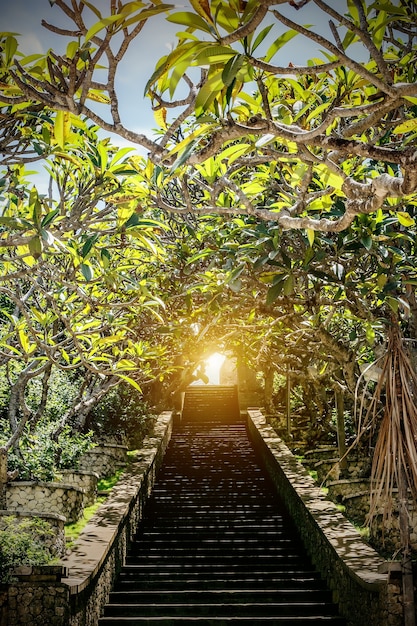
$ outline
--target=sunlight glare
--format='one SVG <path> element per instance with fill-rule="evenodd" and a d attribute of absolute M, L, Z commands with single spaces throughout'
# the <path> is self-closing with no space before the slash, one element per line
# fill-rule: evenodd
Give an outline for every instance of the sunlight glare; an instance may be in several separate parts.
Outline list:
<path fill-rule="evenodd" d="M 209 357 L 205 360 L 205 366 L 206 364 L 205 372 L 209 379 L 209 384 L 218 385 L 220 384 L 220 369 L 224 362 L 226 357 L 221 354 L 216 352 Z"/>

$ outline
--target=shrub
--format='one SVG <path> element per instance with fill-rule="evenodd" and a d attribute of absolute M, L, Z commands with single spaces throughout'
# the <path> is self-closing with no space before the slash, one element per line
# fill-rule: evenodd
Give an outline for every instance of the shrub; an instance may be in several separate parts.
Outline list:
<path fill-rule="evenodd" d="M 10 453 L 8 463 L 9 470 L 19 470 L 19 480 L 39 480 L 44 481 L 53 480 L 57 472 L 62 469 L 77 468 L 80 456 L 94 445 L 92 441 L 92 433 L 72 433 L 69 426 L 65 427 L 56 442 L 50 437 L 57 424 L 40 422 L 37 426 L 35 432 L 25 431 L 20 441 L 20 454 Z M 3 440 L 0 435 L 0 445 Z"/>
<path fill-rule="evenodd" d="M 11 515 L 2 519 L 6 528 L 0 530 L 0 583 L 10 582 L 12 579 L 11 568 L 22 565 L 44 565 L 51 561 L 51 557 L 49 551 L 45 548 L 44 544 L 46 537 L 53 535 L 53 531 L 49 523 L 38 518 L 26 519 L 21 521 Z"/>
<path fill-rule="evenodd" d="M 151 411 L 147 402 L 129 384 L 121 383 L 116 387 L 112 388 L 106 395 L 91 411 L 87 420 L 87 427 L 95 432 L 99 439 L 102 434 L 122 437 L 126 435 L 130 448 L 139 448 L 144 437 L 152 430 L 156 417 Z"/>

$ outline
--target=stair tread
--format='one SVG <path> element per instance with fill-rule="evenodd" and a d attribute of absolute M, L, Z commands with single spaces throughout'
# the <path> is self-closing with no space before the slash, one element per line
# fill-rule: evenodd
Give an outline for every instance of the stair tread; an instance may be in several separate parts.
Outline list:
<path fill-rule="evenodd" d="M 259 464 L 248 436 L 245 421 L 240 417 L 235 387 L 196 387 L 186 391 L 182 421 L 174 430 L 161 468 L 121 570 L 99 624 L 156 624 L 167 626 L 172 623 L 235 624 L 250 621 L 252 626 L 268 622 L 281 625 L 319 623 L 335 626 L 345 626 L 345 620 L 339 616 L 330 592 L 308 558 L 291 521 L 270 478 Z"/>

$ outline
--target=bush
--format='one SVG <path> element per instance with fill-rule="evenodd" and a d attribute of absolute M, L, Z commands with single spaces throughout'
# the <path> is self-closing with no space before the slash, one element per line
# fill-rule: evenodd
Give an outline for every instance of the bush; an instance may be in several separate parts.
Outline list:
<path fill-rule="evenodd" d="M 9 471 L 18 470 L 20 480 L 32 480 L 49 481 L 54 479 L 56 473 L 63 469 L 72 468 L 77 469 L 79 457 L 85 452 L 93 447 L 92 436 L 91 432 L 85 434 L 77 433 L 72 433 L 69 426 L 65 427 L 56 442 L 50 437 L 57 424 L 53 423 L 46 423 L 42 422 L 37 425 L 35 433 L 26 430 L 20 441 L 20 453 L 18 456 L 14 451 L 9 454 L 8 465 Z M 0 435 L 0 445 L 3 439 Z"/>
<path fill-rule="evenodd" d="M 95 432 L 99 440 L 103 435 L 109 435 L 120 438 L 120 443 L 125 435 L 128 439 L 128 443 L 131 448 L 139 448 L 145 436 L 151 432 L 156 417 L 151 411 L 147 402 L 128 383 L 121 383 L 116 387 L 112 388 L 100 402 L 93 408 L 88 417 L 86 426 Z"/>
<path fill-rule="evenodd" d="M 0 583 L 6 583 L 12 580 L 11 568 L 22 565 L 44 565 L 51 561 L 51 557 L 49 551 L 45 548 L 44 544 L 46 537 L 53 535 L 53 531 L 49 523 L 38 518 L 19 520 L 11 515 L 3 519 L 5 526 L 4 530 L 0 530 Z"/>
<path fill-rule="evenodd" d="M 50 421 L 56 421 L 71 405 L 77 394 L 80 384 L 79 380 L 73 372 L 65 372 L 53 367 L 49 383 L 48 397 L 44 414 L 44 418 Z M 6 371 L 6 366 L 0 366 L 0 418 L 7 418 L 7 412 L 10 394 L 10 383 L 6 374 L 7 370 L 13 383 L 24 365 L 20 363 L 14 363 L 9 365 Z M 42 378 L 40 377 L 30 381 L 27 388 L 25 397 L 28 407 L 35 413 L 42 394 Z"/>

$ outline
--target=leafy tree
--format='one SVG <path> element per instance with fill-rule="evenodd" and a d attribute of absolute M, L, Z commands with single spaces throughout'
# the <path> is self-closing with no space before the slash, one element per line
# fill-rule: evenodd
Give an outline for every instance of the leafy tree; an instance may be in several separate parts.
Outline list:
<path fill-rule="evenodd" d="M 162 223 L 142 218 L 123 196 L 125 175 L 135 172 L 126 162 L 127 149 L 117 150 L 106 140 L 98 140 L 95 129 L 73 117 L 64 152 L 54 153 L 46 163 L 51 181 L 49 195 L 42 195 L 24 179 L 24 165 L 9 166 L 6 174 L 9 184 L 3 189 L 0 244 L 2 251 L 0 289 L 2 300 L 0 332 L 1 361 L 10 386 L 8 405 L 9 439 L 2 443 L 3 466 L 8 452 L 13 449 L 19 454 L 19 440 L 28 426 L 33 431 L 44 415 L 51 389 L 51 375 L 57 370 L 78 375 L 78 389 L 70 404 L 64 407 L 51 436 L 57 441 L 68 424 L 74 431 L 82 429 L 89 410 L 113 386 L 126 379 L 140 392 L 140 382 L 153 378 L 157 368 L 164 372 L 163 349 L 152 344 L 151 328 L 161 324 L 164 301 L 157 295 L 158 285 L 151 271 L 164 255 L 158 243 L 158 232 L 164 228 Z M 36 405 L 27 401 L 33 381 L 40 381 Z"/>
<path fill-rule="evenodd" d="M 61 9 L 74 24 L 73 31 L 43 22 L 47 29 L 72 38 L 63 55 L 51 50 L 45 58 L 16 60 L 14 37 L 7 37 L 3 53 L 10 82 L 3 87 L 3 103 L 24 108 L 31 100 L 63 112 L 56 121 L 64 136 L 69 114 L 84 115 L 104 128 L 149 149 L 157 171 L 151 202 L 172 211 L 254 215 L 261 220 L 275 221 L 284 229 L 335 232 L 345 230 L 359 214 L 374 214 L 380 207 L 408 223 L 407 203 L 415 205 L 417 170 L 414 150 L 416 93 L 415 82 L 415 3 L 405 0 L 381 4 L 349 1 L 343 13 L 321 0 L 315 0 L 319 23 L 330 22 L 331 36 L 320 34 L 315 28 L 302 26 L 302 7 L 294 22 L 296 8 L 307 3 L 250 0 L 246 3 L 199 0 L 192 11 L 175 11 L 171 4 L 110 3 L 108 14 L 82 2 L 55 1 L 53 9 Z M 119 63 L 142 30 L 145 21 L 170 10 L 168 19 L 182 27 L 176 47 L 160 60 L 146 87 L 164 134 L 156 143 L 124 126 L 119 111 L 115 80 Z M 303 67 L 275 65 L 273 61 L 286 43 L 297 35 L 310 41 L 322 51 Z M 96 101 L 108 105 L 111 123 L 91 105 Z M 188 95 L 175 100 L 181 85 Z M 103 65 L 106 69 L 105 79 L 96 77 Z M 173 181 L 182 194 L 170 194 Z"/>
<path fill-rule="evenodd" d="M 65 248 L 58 256 L 64 276 L 59 287 L 71 303 L 81 296 L 81 307 L 71 304 L 77 324 L 86 309 L 99 328 L 109 329 L 95 313 L 115 304 L 114 284 L 128 288 L 124 263 L 130 272 L 143 271 L 142 247 L 149 251 L 149 237 L 163 243 L 151 272 L 160 268 L 173 279 L 158 277 L 157 284 L 165 287 L 167 309 L 158 329 L 159 346 L 171 355 L 185 354 L 190 368 L 202 342 L 224 343 L 254 362 L 277 363 L 282 352 L 305 372 L 311 364 L 321 373 L 325 365 L 332 385 L 342 382 L 353 393 L 357 376 L 356 361 L 367 358 L 377 339 L 383 341 L 391 323 L 416 340 L 415 259 L 415 216 L 417 180 L 416 138 L 416 4 L 410 0 L 375 1 L 349 0 L 338 5 L 315 0 L 318 26 L 329 22 L 329 35 L 316 26 L 302 26 L 305 1 L 249 1 L 193 0 L 192 9 L 183 11 L 164 3 L 109 2 L 104 10 L 79 0 L 56 0 L 51 11 L 65 13 L 66 27 L 43 22 L 46 28 L 67 38 L 65 49 L 34 58 L 20 55 L 13 35 L 3 37 L 1 99 L 5 122 L 2 138 L 8 169 L 2 187 L 12 189 L 15 207 L 27 187 L 18 186 L 24 162 L 49 156 L 66 175 L 57 178 L 57 204 L 45 209 L 34 191 L 23 204 L 31 209 L 18 218 L 7 213 L 3 241 L 18 258 L 43 259 L 46 252 L 42 229 L 59 228 Z M 137 44 L 146 21 L 164 15 L 180 29 L 175 48 L 159 60 L 146 86 L 160 131 L 157 140 L 138 133 L 123 123 L 115 80 L 128 48 Z M 108 382 L 133 359 L 129 342 L 134 323 L 129 314 L 123 325 L 98 339 L 104 352 L 94 352 L 99 330 L 83 327 L 86 371 L 104 371 Z M 148 158 L 110 153 L 107 143 L 92 141 L 83 118 L 148 150 Z M 301 67 L 275 61 L 293 37 L 303 38 L 320 50 Z M 36 324 L 29 327 L 21 305 L 22 339 L 11 332 L 13 347 L 20 355 L 41 339 Z M 122 242 L 139 229 L 141 251 L 114 253 L 114 236 Z M 52 213 L 64 205 L 78 207 L 84 215 L 78 231 L 73 226 L 74 211 L 60 220 Z M 76 172 L 89 172 L 95 184 L 73 188 L 73 164 L 85 160 Z M 41 300 L 43 309 L 62 310 L 45 286 Z M 10 304 L 18 305 L 8 290 L 5 317 L 11 320 Z M 36 371 L 47 377 L 47 360 L 36 362 Z M 78 350 L 79 336 L 69 333 L 71 346 Z M 152 223 L 144 239 L 148 216 L 164 225 Z M 156 308 L 140 301 L 151 317 Z M 117 310 L 126 313 L 127 295 Z M 26 268 L 27 294 L 33 286 Z M 48 285 L 49 275 L 43 276 L 40 285 Z M 10 265 L 16 277 L 21 267 Z"/>

